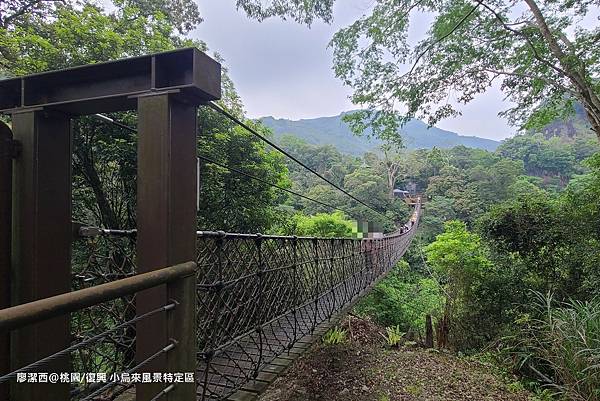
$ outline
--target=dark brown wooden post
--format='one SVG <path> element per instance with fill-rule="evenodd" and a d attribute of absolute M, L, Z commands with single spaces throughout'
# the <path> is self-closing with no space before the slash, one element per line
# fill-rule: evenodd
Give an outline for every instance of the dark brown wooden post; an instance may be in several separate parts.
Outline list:
<path fill-rule="evenodd" d="M 15 140 L 21 142 L 21 152 L 14 165 L 13 220 L 12 245 L 12 276 L 14 283 L 13 304 L 25 303 L 70 291 L 71 277 L 70 271 L 71 245 L 71 143 L 70 120 L 66 114 L 39 110 L 18 112 L 12 115 L 12 126 Z M 12 370 L 63 349 L 69 345 L 69 321 L 67 315 L 22 328 L 11 334 Z M 19 383 L 12 387 L 13 400 L 33 401 L 38 400 L 61 400 L 69 398 L 69 384 L 34 384 Z M 44 372 L 68 372 L 68 358 L 59 358 L 43 368 Z"/>
<path fill-rule="evenodd" d="M 196 161 L 197 157 L 196 130 L 196 105 L 184 103 L 172 93 L 159 93 L 139 97 L 138 102 L 138 163 L 137 222 L 138 226 L 137 251 L 138 274 L 175 264 L 195 260 L 196 228 Z M 167 317 L 163 314 L 138 322 L 136 359 L 140 362 L 167 345 L 171 339 L 167 324 Z M 170 301 L 166 285 L 139 293 L 136 298 L 137 315 L 165 305 Z M 165 386 L 158 383 L 137 385 L 137 400 L 150 400 Z M 149 372 L 163 372 L 171 365 L 172 359 L 164 354 L 143 368 Z M 187 338 L 178 348 L 193 340 Z M 176 386 L 180 392 L 186 386 Z M 195 354 L 195 348 L 187 351 Z"/>
<path fill-rule="evenodd" d="M 13 153 L 12 132 L 6 124 L 0 121 L 0 309 L 10 307 L 11 298 L 10 300 L 11 240 L 12 186 L 12 165 Z M 6 334 L 0 334 L 0 376 L 10 371 L 10 337 L 7 332 Z M 8 384 L 0 384 L 0 400 L 8 400 L 8 392 L 9 388 Z"/>
<path fill-rule="evenodd" d="M 9 79 L 0 81 L 0 112 L 12 114 L 14 139 L 22 143 L 22 155 L 14 164 L 12 228 L 12 254 L 13 304 L 27 302 L 70 290 L 71 191 L 71 145 L 69 116 L 139 109 L 138 174 L 138 273 L 195 260 L 196 203 L 196 107 L 204 102 L 221 99 L 221 68 L 219 63 L 194 48 L 185 48 L 156 54 Z M 189 303 L 190 281 L 179 296 L 170 295 L 166 285 L 136 296 L 137 315 L 172 302 L 168 297 L 174 296 L 184 312 L 170 312 L 140 321 L 137 327 L 137 360 L 141 361 L 166 347 L 175 331 L 167 325 L 168 316 L 188 315 Z M 68 316 L 24 328 L 11 335 L 11 369 L 16 369 L 68 346 Z M 36 385 L 17 384 L 17 400 L 68 400 L 68 385 Z M 196 349 L 188 349 L 188 357 L 163 355 L 144 367 L 145 371 L 164 371 L 176 361 L 178 367 L 191 367 L 191 355 L 195 355 Z M 158 385 L 144 384 L 137 387 L 137 399 L 148 400 L 163 389 Z M 59 359 L 47 368 L 49 372 L 69 370 L 67 360 Z M 193 339 L 184 336 L 176 348 L 190 345 Z"/>
<path fill-rule="evenodd" d="M 430 314 L 426 314 L 425 325 L 425 329 L 426 333 L 425 338 L 425 348 L 433 348 L 433 334 L 432 319 Z"/>
<path fill-rule="evenodd" d="M 172 372 L 187 373 L 194 372 L 196 368 L 197 336 L 196 335 L 196 274 L 174 281 L 168 285 L 168 298 L 178 303 L 177 307 L 169 312 L 167 317 L 168 337 L 177 341 L 177 345 L 175 349 L 167 354 L 167 371 Z M 178 383 L 172 391 L 167 394 L 167 401 L 189 401 L 196 400 L 196 382 L 192 383 Z"/>

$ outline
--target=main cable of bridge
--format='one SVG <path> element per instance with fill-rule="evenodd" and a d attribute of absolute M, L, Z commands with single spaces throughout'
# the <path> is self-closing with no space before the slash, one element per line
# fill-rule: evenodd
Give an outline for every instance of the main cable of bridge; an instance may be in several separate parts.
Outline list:
<path fill-rule="evenodd" d="M 256 131 L 256 130 L 249 126 L 234 115 L 213 102 L 208 102 L 207 105 L 219 113 L 228 118 L 260 139 L 287 157 L 327 183 L 354 200 L 372 211 L 395 224 L 393 220 L 381 212 L 377 210 L 348 192 L 322 175 L 276 144 Z"/>
<path fill-rule="evenodd" d="M 333 210 L 337 210 L 345 213 L 353 217 L 353 213 L 345 209 L 334 206 L 299 193 L 289 189 L 255 176 L 251 174 L 244 172 L 233 167 L 228 166 L 204 156 L 198 155 L 199 158 L 205 161 L 246 177 L 273 187 L 283 191 L 302 198 L 324 206 Z"/>
<path fill-rule="evenodd" d="M 328 208 L 332 210 L 340 211 L 359 220 L 358 216 L 354 213 L 346 209 L 338 207 L 332 205 L 302 194 L 269 181 L 224 164 L 202 155 L 198 155 L 199 158 L 207 162 L 228 170 L 235 173 L 265 184 L 280 190 L 307 200 Z M 96 114 L 93 116 L 103 121 L 114 125 L 134 133 L 138 133 L 136 129 L 125 124 L 119 122 L 107 116 L 100 114 Z"/>

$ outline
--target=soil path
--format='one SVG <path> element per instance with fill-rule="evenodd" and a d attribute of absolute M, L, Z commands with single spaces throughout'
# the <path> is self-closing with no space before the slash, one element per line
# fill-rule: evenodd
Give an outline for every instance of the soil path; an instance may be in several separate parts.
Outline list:
<path fill-rule="evenodd" d="M 414 347 L 388 348 L 380 333 L 381 329 L 368 321 L 353 319 L 350 323 L 352 334 L 344 344 L 332 345 L 317 344 L 302 357 L 295 361 L 293 365 L 268 388 L 258 401 L 411 401 L 415 400 L 458 401 L 466 400 L 483 401 L 530 401 L 530 393 L 522 391 L 510 391 L 502 380 L 490 373 L 479 363 L 467 361 L 449 354 Z"/>

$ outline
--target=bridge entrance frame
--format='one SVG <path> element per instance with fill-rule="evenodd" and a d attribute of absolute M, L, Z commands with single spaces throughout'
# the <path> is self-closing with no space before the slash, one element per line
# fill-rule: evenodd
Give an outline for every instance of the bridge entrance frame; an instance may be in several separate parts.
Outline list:
<path fill-rule="evenodd" d="M 11 116 L 13 141 L 8 125 L 0 125 L 0 272 L 0 309 L 50 297 L 71 291 L 71 198 L 72 118 L 81 115 L 130 110 L 138 111 L 137 242 L 137 273 L 151 272 L 162 267 L 195 260 L 197 187 L 196 123 L 197 105 L 221 98 L 221 65 L 193 47 L 151 55 L 55 71 L 0 81 L 0 112 Z M 167 371 L 192 372 L 196 367 L 196 355 L 184 350 L 195 349 L 196 314 L 193 308 L 181 308 L 169 317 L 157 315 L 136 324 L 136 361 L 142 361 L 172 338 L 181 338 L 186 344 L 178 344 L 177 350 L 154 360 L 145 369 L 156 372 Z M 59 316 L 18 329 L 10 336 L 0 333 L 0 371 L 18 368 L 70 346 L 68 316 Z M 195 305 L 195 281 L 187 280 L 184 288 L 165 284 L 140 292 L 136 297 L 136 313 L 141 314 L 172 301 L 185 305 Z M 0 398 L 18 401 L 59 400 L 70 398 L 67 384 L 30 385 L 20 384 L 10 388 L 0 385 Z M 195 399 L 196 390 L 193 384 L 177 386 L 167 397 L 172 400 Z M 136 399 L 150 400 L 161 389 L 152 383 L 136 385 Z M 49 372 L 68 372 L 68 359 L 63 357 L 55 360 L 45 369 Z"/>

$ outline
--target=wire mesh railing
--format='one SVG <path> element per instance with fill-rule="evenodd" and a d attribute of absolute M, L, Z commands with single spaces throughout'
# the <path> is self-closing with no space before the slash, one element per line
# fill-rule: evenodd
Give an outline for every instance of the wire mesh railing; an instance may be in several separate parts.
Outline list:
<path fill-rule="evenodd" d="M 26 385 L 44 384 L 68 386 L 68 399 L 82 401 L 115 400 L 126 392 L 135 395 L 135 386 L 139 383 L 160 383 L 154 399 L 158 400 L 180 383 L 194 384 L 194 372 L 169 372 L 168 368 L 157 372 L 147 372 L 144 367 L 163 355 L 175 352 L 194 352 L 177 349 L 180 337 L 171 339 L 142 360 L 136 359 L 135 350 L 135 329 L 137 324 L 160 314 L 169 315 L 182 306 L 180 301 L 172 300 L 143 314 L 124 312 L 120 313 L 114 305 L 121 305 L 124 310 L 135 294 L 141 291 L 165 284 L 180 287 L 183 279 L 193 286 L 196 274 L 196 263 L 190 262 L 144 274 L 130 276 L 6 309 L 0 311 L 0 331 L 15 331 L 15 335 L 32 324 L 69 314 L 72 326 L 72 340 L 69 346 L 19 367 L 0 376 L 0 384 L 12 382 L 16 384 L 14 391 L 27 392 Z M 182 336 L 188 333 L 178 333 Z"/>
<path fill-rule="evenodd" d="M 197 232 L 196 329 L 197 349 L 184 351 L 196 353 L 198 369 L 194 373 L 198 400 L 223 400 L 259 376 L 262 370 L 274 360 L 314 333 L 315 329 L 353 304 L 394 266 L 406 251 L 417 228 L 420 208 L 418 203 L 410 220 L 395 232 L 381 238 L 355 239 L 238 234 L 212 231 Z M 176 303 L 169 303 L 143 314 L 136 314 L 135 290 L 70 310 L 71 340 L 69 347 L 1 376 L 0 383 L 21 380 L 58 360 L 68 360 L 69 371 L 54 372 L 56 383 L 68 383 L 71 400 L 118 399 L 123 393 L 134 392 L 135 384 L 156 381 L 143 368 L 148 363 L 173 349 L 177 344 L 169 343 L 141 362 L 136 357 L 136 323 L 160 313 L 167 313 L 177 307 Z M 91 227 L 79 227 L 79 240 L 73 242 L 72 289 L 74 293 L 93 292 L 105 285 L 110 285 L 137 278 L 135 264 L 136 230 L 110 230 Z M 164 382 L 164 388 L 156 394 L 157 400 L 172 390 L 175 382 Z"/>
<path fill-rule="evenodd" d="M 198 281 L 197 285 L 198 355 L 198 399 L 203 400 L 222 400 L 256 378 L 264 367 L 291 348 L 301 339 L 311 335 L 317 326 L 349 307 L 369 289 L 398 262 L 408 247 L 417 228 L 420 206 L 416 205 L 412 218 L 403 228 L 392 234 L 379 239 L 321 238 L 235 234 L 220 232 L 199 232 L 197 242 Z"/>
<path fill-rule="evenodd" d="M 136 366 L 135 356 L 136 344 L 136 317 L 135 294 L 128 294 L 116 299 L 97 304 L 70 314 L 71 342 L 74 345 L 96 338 L 93 346 L 82 348 L 75 348 L 70 354 L 70 364 L 75 372 L 97 372 L 109 376 L 129 371 Z M 73 243 L 72 262 L 72 290 L 75 291 L 130 277 L 136 273 L 135 260 L 136 237 L 132 231 L 115 232 L 85 227 L 78 227 L 79 238 Z M 87 393 L 93 393 L 100 383 L 93 383 L 83 380 L 72 384 L 71 395 L 74 400 L 85 399 Z M 125 391 L 128 387 L 119 385 L 104 397 L 110 401 Z"/>
<path fill-rule="evenodd" d="M 357 204 L 391 221 L 391 216 L 361 200 L 267 138 L 233 114 L 211 102 L 220 98 L 220 65 L 195 49 L 181 49 L 158 54 L 76 68 L 39 75 L 4 80 L 0 88 L 10 98 L 0 111 L 10 113 L 16 141 L 12 141 L 9 126 L 0 123 L 1 191 L 6 201 L 0 206 L 0 272 L 4 279 L 0 286 L 0 327 L 0 399 L 10 390 L 11 399 L 31 401 L 48 399 L 113 400 L 135 385 L 137 399 L 193 399 L 197 388 L 201 399 L 221 399 L 258 375 L 265 364 L 314 331 L 318 325 L 350 305 L 394 265 L 406 249 L 414 232 L 412 226 L 381 239 L 356 240 L 265 236 L 198 232 L 197 257 L 203 271 L 176 278 L 154 264 L 193 259 L 195 194 L 192 181 L 198 147 L 195 142 L 197 106 L 208 105 Z M 71 120 L 80 114 L 137 109 L 140 131 L 103 115 L 98 118 L 137 135 L 131 138 L 112 132 L 110 138 L 84 123 L 73 140 Z M 191 384 L 180 386 L 174 376 L 156 386 L 148 384 L 144 371 L 157 366 L 173 371 L 176 367 L 197 370 Z M 199 156 L 207 162 L 335 211 L 341 208 L 288 189 L 236 166 Z M 116 227 L 137 224 L 141 230 L 140 242 L 135 239 L 136 232 L 80 226 L 70 259 L 71 235 L 69 223 L 74 211 L 77 218 L 103 221 Z M 113 293 L 118 286 L 128 287 L 128 291 Z M 28 379 L 15 387 L 11 381 L 24 378 Z M 143 286 L 130 286 L 139 280 L 148 280 Z M 60 112 L 39 112 L 47 107 Z M 158 287 L 147 292 L 149 282 Z M 112 296 L 101 295 L 109 287 Z"/>

